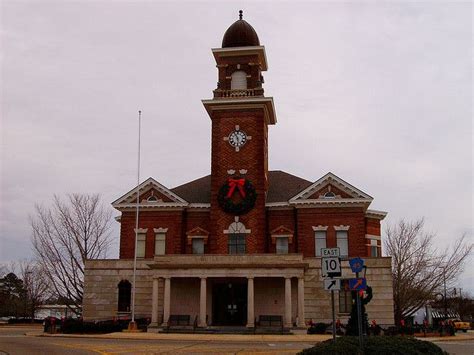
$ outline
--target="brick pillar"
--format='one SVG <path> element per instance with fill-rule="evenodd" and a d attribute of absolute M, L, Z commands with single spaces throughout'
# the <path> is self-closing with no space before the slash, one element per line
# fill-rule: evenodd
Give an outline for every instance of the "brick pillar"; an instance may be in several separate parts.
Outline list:
<path fill-rule="evenodd" d="M 284 325 L 287 329 L 292 327 L 291 316 L 292 309 L 291 292 L 291 278 L 286 276 L 285 281 L 285 310 Z"/>
<path fill-rule="evenodd" d="M 247 327 L 252 328 L 255 326 L 254 321 L 254 281 L 253 277 L 248 277 L 248 293 L 247 312 L 248 310 L 247 317 Z"/>
<path fill-rule="evenodd" d="M 207 327 L 206 318 L 206 314 L 207 294 L 207 279 L 205 278 L 201 278 L 200 281 L 201 281 L 200 286 L 200 306 L 199 323 L 199 327 Z"/>

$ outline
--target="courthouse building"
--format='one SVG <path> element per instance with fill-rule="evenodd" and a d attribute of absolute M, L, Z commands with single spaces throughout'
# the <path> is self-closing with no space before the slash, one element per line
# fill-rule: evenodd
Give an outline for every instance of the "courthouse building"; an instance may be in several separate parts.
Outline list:
<path fill-rule="evenodd" d="M 254 328 L 261 318 L 270 315 L 280 316 L 286 328 L 303 327 L 311 320 L 315 322 L 329 322 L 331 318 L 330 292 L 324 290 L 321 274 L 321 248 L 340 247 L 344 277 L 354 277 L 348 266 L 348 257 L 361 256 L 368 266 L 366 276 L 375 296 L 367 307 L 369 319 L 385 325 L 393 324 L 393 297 L 390 267 L 391 258 L 381 256 L 381 221 L 387 213 L 369 209 L 372 197 L 334 174 L 328 173 L 316 181 L 309 181 L 286 172 L 268 170 L 268 126 L 277 124 L 277 120 L 273 97 L 264 96 L 262 73 L 267 70 L 267 56 L 255 30 L 241 16 L 224 34 L 221 48 L 211 49 L 217 65 L 218 83 L 212 98 L 202 101 L 211 121 L 212 133 L 211 174 L 172 189 L 151 177 L 139 185 L 139 212 L 138 232 L 135 228 L 137 188 L 133 188 L 111 204 L 120 212 L 120 257 L 114 260 L 90 260 L 86 262 L 83 312 L 84 320 L 109 319 L 130 314 L 135 236 L 137 231 L 136 316 L 150 318 L 152 327 L 165 326 L 173 315 L 186 315 L 199 327 L 240 326 Z M 336 318 L 347 320 L 351 304 L 350 292 L 336 292 Z"/>

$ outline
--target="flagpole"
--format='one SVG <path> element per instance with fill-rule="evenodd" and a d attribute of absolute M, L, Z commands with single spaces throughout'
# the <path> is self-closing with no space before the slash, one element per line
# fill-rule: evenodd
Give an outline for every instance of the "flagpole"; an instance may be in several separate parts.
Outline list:
<path fill-rule="evenodd" d="M 137 196 L 136 203 L 136 210 L 135 233 L 135 237 L 134 258 L 133 269 L 132 290 L 132 294 L 131 317 L 131 321 L 129 325 L 129 330 L 136 330 L 137 328 L 135 321 L 135 309 L 136 287 L 136 275 L 137 253 L 138 236 L 139 216 L 139 207 L 140 175 L 140 159 L 141 137 L 141 109 L 138 112 L 138 148 L 137 171 L 137 185 L 136 192 Z"/>

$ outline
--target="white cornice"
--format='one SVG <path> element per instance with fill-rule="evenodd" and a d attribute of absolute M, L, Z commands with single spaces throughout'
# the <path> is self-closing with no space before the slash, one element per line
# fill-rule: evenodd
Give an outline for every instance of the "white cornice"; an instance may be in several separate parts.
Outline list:
<path fill-rule="evenodd" d="M 238 47 L 216 48 L 212 48 L 212 52 L 217 62 L 219 57 L 241 56 L 243 55 L 256 54 L 259 56 L 261 63 L 261 70 L 265 72 L 268 68 L 266 53 L 264 46 L 247 46 L 243 47 Z"/>
<path fill-rule="evenodd" d="M 270 203 L 266 203 L 265 206 L 266 207 L 270 208 L 275 207 L 290 207 L 290 204 L 287 202 L 272 202 Z"/>
<path fill-rule="evenodd" d="M 290 201 L 289 204 L 294 206 L 297 208 L 325 207 L 346 206 L 359 206 L 367 208 L 371 201 L 366 199 L 326 199 L 328 200 L 322 199 L 310 199 L 308 200 L 302 200 Z"/>
<path fill-rule="evenodd" d="M 189 203 L 187 207 L 189 209 L 210 209 L 210 204 L 208 203 Z"/>
<path fill-rule="evenodd" d="M 385 218 L 388 213 L 388 212 L 376 210 L 367 210 L 364 217 L 371 218 L 382 220 Z"/>
<path fill-rule="evenodd" d="M 273 99 L 272 97 L 244 97 L 246 98 L 223 99 L 219 98 L 213 99 L 209 99 L 201 100 L 204 106 L 210 117 L 212 117 L 212 111 L 217 110 L 232 110 L 249 109 L 262 108 L 264 111 L 265 120 L 267 124 L 274 124 L 277 122 L 275 109 Z"/>

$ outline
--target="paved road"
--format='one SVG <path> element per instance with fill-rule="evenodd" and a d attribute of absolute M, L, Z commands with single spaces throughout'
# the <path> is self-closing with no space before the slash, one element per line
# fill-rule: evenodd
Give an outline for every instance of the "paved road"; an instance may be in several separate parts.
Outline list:
<path fill-rule="evenodd" d="M 0 354 L 55 354 L 101 354 L 106 355 L 119 354 L 123 355 L 132 354 L 254 354 L 262 355 L 271 354 L 287 355 L 296 353 L 305 348 L 313 346 L 309 343 L 295 342 L 258 342 L 206 341 L 146 340 L 108 339 L 78 338 L 40 337 L 24 336 L 25 333 L 39 328 L 0 327 Z"/>
<path fill-rule="evenodd" d="M 77 338 L 53 337 L 41 337 L 25 336 L 25 332 L 40 331 L 40 327 L 10 327 L 0 326 L 0 355 L 9 354 L 13 355 L 18 354 L 50 354 L 54 355 L 61 354 L 100 354 L 104 355 L 123 354 L 217 354 L 255 354 L 259 355 L 274 354 L 284 355 L 295 354 L 301 350 L 313 346 L 308 342 L 295 342 L 243 341 L 213 341 L 191 340 L 184 341 L 180 340 L 149 340 L 115 339 Z M 474 355 L 474 340 L 462 340 L 463 336 L 459 335 L 459 339 L 448 341 L 433 341 L 452 355 Z"/>
<path fill-rule="evenodd" d="M 443 350 L 447 351 L 450 355 L 474 355 L 474 341 L 450 341 L 448 342 L 435 342 L 436 345 L 440 346 Z"/>

